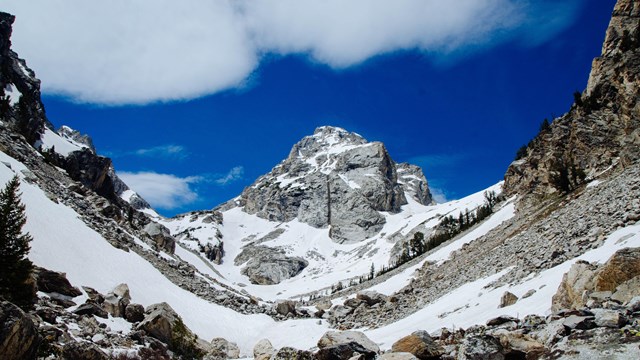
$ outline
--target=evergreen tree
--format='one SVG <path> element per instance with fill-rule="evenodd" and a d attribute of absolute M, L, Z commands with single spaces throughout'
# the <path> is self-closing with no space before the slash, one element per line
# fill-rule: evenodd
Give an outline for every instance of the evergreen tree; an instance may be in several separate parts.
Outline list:
<path fill-rule="evenodd" d="M 6 299 L 25 309 L 29 309 L 33 305 L 34 299 L 33 285 L 30 280 L 33 265 L 27 257 L 30 248 L 29 243 L 32 239 L 30 235 L 22 233 L 22 228 L 26 222 L 25 207 L 20 201 L 19 180 L 16 175 L 0 193 L 0 295 Z"/>
<path fill-rule="evenodd" d="M 550 123 L 548 119 L 546 117 L 541 124 L 539 132 L 541 133 L 550 130 Z"/>

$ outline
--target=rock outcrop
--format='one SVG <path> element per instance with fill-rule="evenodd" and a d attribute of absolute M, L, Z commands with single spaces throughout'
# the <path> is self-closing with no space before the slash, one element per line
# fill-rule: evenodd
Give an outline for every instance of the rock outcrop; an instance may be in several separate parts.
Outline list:
<path fill-rule="evenodd" d="M 308 265 L 309 262 L 299 257 L 289 257 L 285 255 L 283 251 L 265 246 L 248 246 L 236 257 L 234 261 L 236 265 L 246 264 L 241 271 L 243 275 L 246 275 L 253 284 L 268 285 L 277 284 L 286 279 L 296 276 Z"/>
<path fill-rule="evenodd" d="M 576 95 L 576 100 L 568 114 L 554 120 L 550 127 L 543 129 L 529 145 L 525 156 L 511 164 L 506 173 L 504 189 L 507 196 L 517 193 L 526 197 L 522 204 L 537 202 L 548 194 L 571 191 L 580 186 L 587 180 L 603 172 L 624 168 L 640 158 L 640 108 L 637 101 L 640 96 L 640 78 L 637 73 L 640 65 L 640 4 L 633 0 L 620 0 L 616 4 L 600 57 L 594 60 L 586 91 Z"/>
<path fill-rule="evenodd" d="M 444 352 L 443 348 L 432 339 L 430 335 L 425 331 L 417 331 L 395 342 L 392 346 L 392 351 L 400 353 L 410 353 L 420 360 L 430 360 L 439 359 Z"/>
<path fill-rule="evenodd" d="M 47 293 L 56 293 L 70 297 L 75 297 L 83 294 L 80 290 L 72 286 L 66 278 L 65 274 L 56 272 L 35 266 L 34 273 L 38 290 Z"/>
<path fill-rule="evenodd" d="M 176 244 L 175 243 L 175 238 L 172 237 L 168 229 L 162 225 L 154 222 L 150 222 L 144 229 L 144 230 L 153 241 L 158 248 L 170 254 L 174 254 Z"/>
<path fill-rule="evenodd" d="M 369 143 L 359 135 L 335 127 L 319 127 L 312 136 L 307 136 L 294 145 L 287 159 L 273 169 L 270 173 L 259 178 L 255 183 L 244 190 L 238 202 L 246 212 L 274 221 L 287 222 L 295 218 L 317 228 L 329 227 L 331 239 L 339 243 L 355 243 L 370 237 L 380 231 L 385 222 L 379 211 L 398 212 L 401 206 L 407 202 L 406 193 L 420 203 L 428 205 L 432 201 L 426 181 L 419 168 L 406 164 L 399 166 L 392 160 L 383 144 L 378 142 Z M 401 171 L 401 178 L 398 177 L 398 167 Z"/>
<path fill-rule="evenodd" d="M 640 282 L 640 248 L 625 248 L 616 252 L 606 263 L 599 266 L 585 261 L 579 261 L 572 265 L 569 271 L 564 275 L 556 293 L 552 299 L 552 310 L 557 311 L 564 309 L 580 309 L 588 305 L 599 304 L 611 300 L 622 303 L 629 301 L 634 297 L 640 295 L 640 287 L 628 285 Z"/>
<path fill-rule="evenodd" d="M 8 95 L 6 90 L 11 90 L 11 96 L 0 103 L 0 117 L 10 121 L 18 133 L 24 136 L 29 144 L 35 144 L 46 127 L 53 128 L 46 117 L 40 94 L 40 82 L 35 76 L 34 72 L 26 66 L 26 62 L 11 50 L 11 41 L 12 25 L 16 17 L 12 15 L 0 11 L 0 96 Z"/>
<path fill-rule="evenodd" d="M 35 359 L 36 355 L 41 339 L 36 326 L 28 315 L 12 303 L 5 301 L 0 301 L 0 353 L 3 359 L 10 360 Z"/>

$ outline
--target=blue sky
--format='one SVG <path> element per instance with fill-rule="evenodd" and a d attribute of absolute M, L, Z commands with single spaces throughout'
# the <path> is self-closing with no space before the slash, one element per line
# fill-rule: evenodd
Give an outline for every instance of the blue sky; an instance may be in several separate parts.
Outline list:
<path fill-rule="evenodd" d="M 92 136 L 99 153 L 112 157 L 117 171 L 165 215 L 198 209 L 208 209 L 235 196 L 287 156 L 292 145 L 321 125 L 339 126 L 385 144 L 394 160 L 420 165 L 439 198 L 455 199 L 499 182 L 518 148 L 535 135 L 542 120 L 563 114 L 571 105 L 574 90 L 584 90 L 593 57 L 598 56 L 615 0 L 518 1 L 502 0 L 461 1 L 446 5 L 433 0 L 418 3 L 408 0 L 378 4 L 369 12 L 358 9 L 305 9 L 289 1 L 280 1 L 276 11 L 253 6 L 251 0 L 240 1 L 246 9 L 207 9 L 218 16 L 229 10 L 228 27 L 235 30 L 239 13 L 243 15 L 243 35 L 221 29 L 208 30 L 205 16 L 200 27 L 180 33 L 140 35 L 137 27 L 120 29 L 123 37 L 105 35 L 105 26 L 111 24 L 99 15 L 112 10 L 127 15 L 126 1 L 112 9 L 49 9 L 44 1 L 37 8 L 20 2 L 0 0 L 0 5 L 17 15 L 13 41 L 14 47 L 43 80 L 43 97 L 49 119 L 57 126 L 65 124 Z M 436 6 L 439 16 L 413 16 L 422 5 Z M 197 23 L 187 9 L 184 21 Z M 385 23 L 369 22 L 379 16 Z M 139 67 L 131 61 L 146 59 Z M 86 10 L 96 18 L 86 20 Z M 57 36 L 48 35 L 54 27 Z"/>

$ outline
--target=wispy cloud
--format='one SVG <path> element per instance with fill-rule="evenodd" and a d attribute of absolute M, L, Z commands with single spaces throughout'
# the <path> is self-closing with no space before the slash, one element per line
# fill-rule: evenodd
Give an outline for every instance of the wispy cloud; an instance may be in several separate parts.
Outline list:
<path fill-rule="evenodd" d="M 228 184 L 242 179 L 244 174 L 244 168 L 241 166 L 237 166 L 231 169 L 225 174 L 221 176 L 219 176 L 213 181 L 218 185 L 219 185 L 223 186 Z"/>
<path fill-rule="evenodd" d="M 170 0 L 104 1 L 69 0 L 63 1 L 38 0 L 20 1 L 0 0 L 3 10 L 18 15 L 12 39 L 15 48 L 39 74 L 46 92 L 67 95 L 77 101 L 116 105 L 192 99 L 241 85 L 258 66 L 263 54 L 300 54 L 335 68 L 345 68 L 359 64 L 372 57 L 401 50 L 419 50 L 430 56 L 454 53 L 469 48 L 486 48 L 508 39 L 520 39 L 529 43 L 544 42 L 571 24 L 583 1 L 577 0 L 350 0 L 313 1 L 295 0 L 174 1 Z"/>
<path fill-rule="evenodd" d="M 173 158 L 177 158 L 182 159 L 187 157 L 188 155 L 185 147 L 180 145 L 172 145 L 166 145 L 158 146 L 150 148 L 143 149 L 139 149 L 133 152 L 136 155 L 146 157 Z"/>
<path fill-rule="evenodd" d="M 429 186 L 430 191 L 434 200 L 438 203 L 445 203 L 449 201 L 444 191 L 439 188 L 433 187 L 434 186 Z"/>
<path fill-rule="evenodd" d="M 191 187 L 205 179 L 199 176 L 180 177 L 170 174 L 162 174 L 154 172 L 118 172 L 118 176 L 132 189 L 138 193 L 150 203 L 153 207 L 168 210 L 175 209 L 193 203 L 198 199 L 198 193 Z"/>
<path fill-rule="evenodd" d="M 181 145 L 171 144 L 161 145 L 153 147 L 127 151 L 108 151 L 104 153 L 107 156 L 114 158 L 125 157 L 130 156 L 145 157 L 167 159 L 172 159 L 181 160 L 188 157 L 189 153 L 185 147 Z"/>
<path fill-rule="evenodd" d="M 198 193 L 198 186 L 208 185 L 225 186 L 239 180 L 243 179 L 244 169 L 242 166 L 235 166 L 226 173 L 213 175 L 209 174 L 192 176 L 181 177 L 173 174 L 165 174 L 152 171 L 126 172 L 118 172 L 117 175 L 132 189 L 138 193 L 155 208 L 169 210 L 175 209 L 198 201 L 200 197 Z"/>

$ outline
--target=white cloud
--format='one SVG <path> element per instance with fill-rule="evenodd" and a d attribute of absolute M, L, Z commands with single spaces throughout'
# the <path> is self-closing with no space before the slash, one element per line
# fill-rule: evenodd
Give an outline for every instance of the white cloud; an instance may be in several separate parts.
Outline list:
<path fill-rule="evenodd" d="M 244 168 L 241 166 L 237 166 L 233 168 L 228 172 L 228 173 L 215 179 L 214 182 L 219 185 L 223 186 L 235 181 L 242 179 L 242 178 L 244 174 Z"/>
<path fill-rule="evenodd" d="M 429 187 L 433 200 L 440 204 L 445 203 L 449 201 L 444 191 L 438 188 L 436 188 L 430 185 Z"/>
<path fill-rule="evenodd" d="M 182 178 L 171 174 L 161 174 L 153 172 L 118 172 L 118 176 L 132 189 L 138 193 L 154 207 L 156 208 L 169 210 L 193 203 L 197 200 L 198 194 L 192 189 L 191 185 L 203 181 L 203 177 L 194 176 Z"/>
<path fill-rule="evenodd" d="M 68 95 L 77 101 L 107 104 L 141 103 L 189 99 L 242 85 L 259 63 L 260 56 L 266 53 L 307 54 L 314 60 L 338 68 L 353 66 L 373 56 L 408 49 L 416 49 L 429 53 L 446 53 L 470 47 L 490 46 L 501 39 L 518 36 L 524 38 L 533 30 L 537 35 L 530 42 L 542 42 L 571 22 L 581 0 L 552 1 L 548 0 L 349 0 L 213 0 L 209 1 L 133 0 L 92 1 L 80 0 L 0 0 L 1 8 L 17 15 L 13 40 L 14 47 L 42 79 L 45 92 Z"/>

